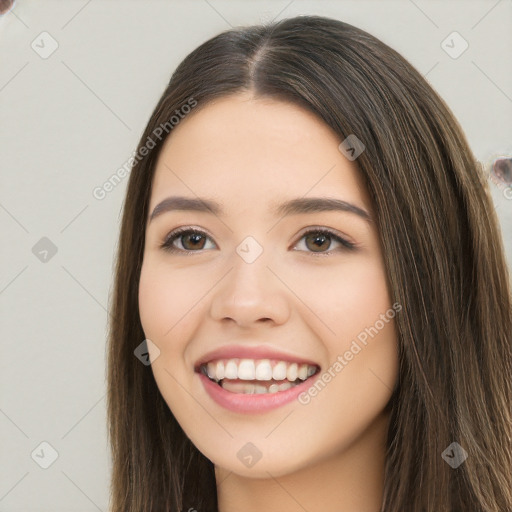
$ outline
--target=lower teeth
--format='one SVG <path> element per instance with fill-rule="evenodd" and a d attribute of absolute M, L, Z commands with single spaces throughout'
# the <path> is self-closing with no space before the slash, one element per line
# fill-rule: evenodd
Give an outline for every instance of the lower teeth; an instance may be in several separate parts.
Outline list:
<path fill-rule="evenodd" d="M 299 384 L 295 382 L 285 381 L 279 384 L 275 383 L 275 382 L 269 385 L 256 384 L 248 382 L 247 383 L 241 382 L 234 382 L 224 379 L 218 383 L 222 388 L 233 393 L 246 394 L 261 394 L 276 393 L 280 391 L 284 391 Z"/>

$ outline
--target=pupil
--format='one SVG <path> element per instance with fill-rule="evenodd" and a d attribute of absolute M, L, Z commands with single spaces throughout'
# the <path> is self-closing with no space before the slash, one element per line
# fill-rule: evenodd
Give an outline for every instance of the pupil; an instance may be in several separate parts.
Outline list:
<path fill-rule="evenodd" d="M 328 240 L 328 236 L 321 234 L 317 234 L 315 235 L 311 235 L 311 239 L 313 240 L 316 247 L 322 250 L 322 245 L 325 245 L 326 240 L 327 242 L 327 247 L 323 247 L 325 249 L 329 246 Z M 320 242 L 319 244 L 317 243 Z"/>
<path fill-rule="evenodd" d="M 192 247 L 197 247 L 198 245 L 199 240 L 202 236 L 202 235 L 198 233 L 194 233 L 186 236 L 185 239 L 193 240 L 192 245 Z"/>

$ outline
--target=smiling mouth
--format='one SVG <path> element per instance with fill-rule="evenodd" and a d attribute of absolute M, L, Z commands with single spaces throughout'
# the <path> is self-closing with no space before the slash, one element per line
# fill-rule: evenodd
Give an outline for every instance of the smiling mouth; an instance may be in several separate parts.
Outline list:
<path fill-rule="evenodd" d="M 317 365 L 294 363 L 286 361 L 264 359 L 258 360 L 233 358 L 235 359 L 222 359 L 208 362 L 200 365 L 196 371 L 204 375 L 224 389 L 233 393 L 246 394 L 264 394 L 285 391 L 304 382 L 318 373 L 321 369 Z"/>

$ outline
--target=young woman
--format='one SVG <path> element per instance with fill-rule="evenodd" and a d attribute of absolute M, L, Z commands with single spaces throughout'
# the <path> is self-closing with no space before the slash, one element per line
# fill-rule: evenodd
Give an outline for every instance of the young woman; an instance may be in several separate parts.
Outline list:
<path fill-rule="evenodd" d="M 139 144 L 124 205 L 112 302 L 108 364 L 108 411 L 113 460 L 111 508 L 113 512 L 209 511 L 478 512 L 512 511 L 512 314 L 510 284 L 498 224 L 484 175 L 450 109 L 405 58 L 371 35 L 342 21 L 306 15 L 271 24 L 227 31 L 202 44 L 181 62 L 154 111 Z"/>

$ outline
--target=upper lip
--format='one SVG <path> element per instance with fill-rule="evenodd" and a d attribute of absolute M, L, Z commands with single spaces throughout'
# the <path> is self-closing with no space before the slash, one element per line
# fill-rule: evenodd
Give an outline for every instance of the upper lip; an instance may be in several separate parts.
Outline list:
<path fill-rule="evenodd" d="M 287 353 L 268 346 L 228 345 L 211 351 L 205 354 L 198 359 L 194 366 L 195 371 L 199 371 L 201 365 L 205 364 L 211 361 L 221 359 L 235 359 L 233 358 L 258 360 L 263 359 L 273 359 L 282 361 L 295 362 L 301 364 L 307 364 L 319 367 L 319 364 L 309 359 Z"/>

